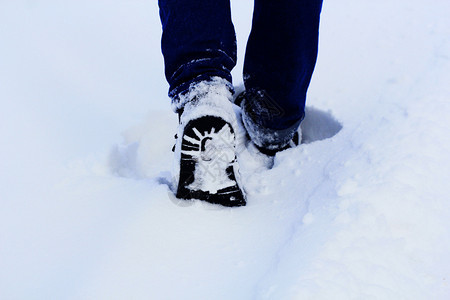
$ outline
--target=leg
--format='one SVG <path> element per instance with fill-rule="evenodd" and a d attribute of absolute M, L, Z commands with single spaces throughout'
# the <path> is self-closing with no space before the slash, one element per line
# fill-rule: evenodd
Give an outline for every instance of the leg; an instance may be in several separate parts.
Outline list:
<path fill-rule="evenodd" d="M 236 42 L 234 29 L 231 19 L 230 0 L 159 0 L 160 14 L 163 29 L 162 44 L 162 50 L 165 62 L 165 74 L 170 86 L 169 95 L 173 100 L 175 109 L 180 110 L 184 104 L 180 102 L 179 95 L 187 91 L 192 83 L 207 81 L 213 77 L 219 77 L 228 81 L 231 89 L 231 70 L 236 64 Z"/>
<path fill-rule="evenodd" d="M 322 0 L 255 0 L 252 29 L 247 46 L 244 69 L 244 77 L 247 94 L 246 100 L 243 106 L 247 117 L 247 125 L 254 125 L 255 129 L 263 132 L 262 139 L 256 141 L 257 145 L 263 147 L 269 146 L 274 143 L 286 143 L 292 136 L 297 129 L 303 117 L 306 95 L 317 57 L 319 18 L 322 4 Z M 250 128 L 249 133 L 252 139 L 257 136 Z"/>
<path fill-rule="evenodd" d="M 197 199 L 226 206 L 241 206 L 246 204 L 244 194 L 240 187 L 235 149 L 236 117 L 231 104 L 232 95 L 231 70 L 236 64 L 236 42 L 234 29 L 231 20 L 230 0 L 159 0 L 160 12 L 163 28 L 162 47 L 165 63 L 165 73 L 170 86 L 169 95 L 172 99 L 174 109 L 179 113 L 179 125 L 176 144 L 174 149 L 176 162 L 175 166 L 174 183 L 177 199 Z"/>

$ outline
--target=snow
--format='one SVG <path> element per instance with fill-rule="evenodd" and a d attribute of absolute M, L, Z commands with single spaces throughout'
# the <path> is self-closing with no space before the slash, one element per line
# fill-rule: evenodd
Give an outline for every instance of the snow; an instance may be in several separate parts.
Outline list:
<path fill-rule="evenodd" d="M 450 123 L 448 117 L 450 110 L 450 32 L 449 1 L 324 1 L 318 63 L 309 92 L 307 116 L 303 124 L 303 145 L 277 154 L 272 170 L 241 137 L 238 149 L 243 183 L 248 196 L 248 206 L 230 209 L 201 202 L 176 200 L 169 190 L 177 117 L 170 109 L 159 44 L 161 30 L 156 2 L 140 1 L 0 1 L 0 101 L 0 134 L 2 138 L 0 172 L 0 299 L 391 299 L 450 299 L 450 172 Z M 232 3 L 241 59 L 249 30 L 252 5 L 250 0 Z M 241 83 L 242 58 L 234 72 L 235 86 Z"/>

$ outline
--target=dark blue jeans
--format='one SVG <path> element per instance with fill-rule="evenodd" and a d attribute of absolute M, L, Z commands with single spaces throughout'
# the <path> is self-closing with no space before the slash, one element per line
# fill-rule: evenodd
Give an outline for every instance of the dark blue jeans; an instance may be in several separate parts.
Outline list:
<path fill-rule="evenodd" d="M 265 96 L 264 98 L 274 102 L 277 111 L 274 115 L 251 112 L 255 122 L 264 127 L 279 130 L 298 126 L 303 117 L 306 95 L 317 57 L 319 18 L 323 0 L 255 0 L 252 28 L 247 46 L 244 64 L 244 83 L 249 95 L 257 95 L 261 90 Z M 170 86 L 169 95 L 176 102 L 179 94 L 185 92 L 191 84 L 217 76 L 232 82 L 230 72 L 236 63 L 236 41 L 234 28 L 231 19 L 230 0 L 159 0 L 160 14 L 163 28 L 162 47 L 165 63 L 165 74 Z M 257 97 L 249 96 L 247 102 L 247 107 L 254 107 L 248 102 L 259 101 Z"/>

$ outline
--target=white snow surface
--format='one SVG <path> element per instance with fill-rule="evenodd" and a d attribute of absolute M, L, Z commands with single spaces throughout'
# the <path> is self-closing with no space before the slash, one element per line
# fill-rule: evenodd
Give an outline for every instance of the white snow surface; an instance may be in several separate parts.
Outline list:
<path fill-rule="evenodd" d="M 242 178 L 248 197 L 248 206 L 230 209 L 195 201 L 175 200 L 170 190 L 173 139 L 178 119 L 170 108 L 159 45 L 161 30 L 156 1 L 21 0 L 0 2 L 0 139 L 0 299 L 450 299 L 450 18 L 450 1 L 442 0 L 325 1 L 322 14 L 319 57 L 307 100 L 308 110 L 303 126 L 303 145 L 278 154 L 271 169 L 264 168 L 264 160 L 240 139 L 239 154 Z M 234 73 L 235 84 L 240 85 L 243 53 L 251 22 L 252 0 L 232 2 L 239 47 L 239 63 Z"/>

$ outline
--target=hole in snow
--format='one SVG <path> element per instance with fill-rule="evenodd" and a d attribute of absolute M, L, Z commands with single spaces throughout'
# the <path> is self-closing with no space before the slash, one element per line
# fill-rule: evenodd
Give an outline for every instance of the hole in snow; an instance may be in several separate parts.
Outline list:
<path fill-rule="evenodd" d="M 306 107 L 305 112 L 305 117 L 301 124 L 302 134 L 302 143 L 310 143 L 316 141 L 322 140 L 333 137 L 335 135 L 342 129 L 342 125 L 334 118 L 330 112 L 326 112 L 315 108 L 310 107 Z"/>

